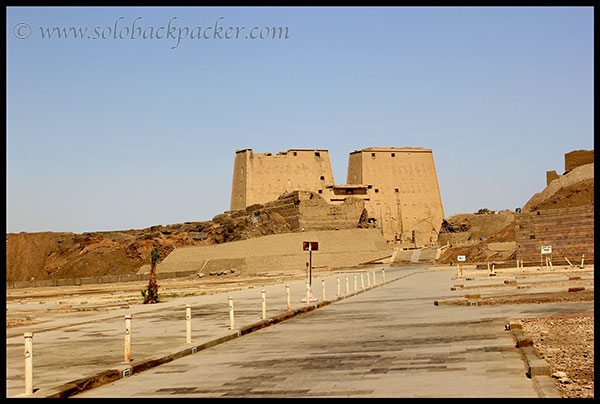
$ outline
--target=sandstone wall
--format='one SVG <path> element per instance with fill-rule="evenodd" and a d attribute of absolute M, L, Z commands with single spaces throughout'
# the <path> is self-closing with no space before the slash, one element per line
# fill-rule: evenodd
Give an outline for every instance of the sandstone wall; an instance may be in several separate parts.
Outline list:
<path fill-rule="evenodd" d="M 574 264 L 580 263 L 581 255 L 585 253 L 586 261 L 592 262 L 594 254 L 594 205 L 589 205 L 568 208 L 552 209 L 516 214 L 516 228 L 517 258 L 532 262 L 540 262 L 540 246 L 552 246 L 552 255 L 553 263 L 559 262 L 565 264 L 564 255 Z"/>
<path fill-rule="evenodd" d="M 377 218 L 386 239 L 397 240 L 406 245 L 424 246 L 437 242 L 437 237 L 444 215 L 432 150 L 423 148 L 368 148 L 355 151 L 350 154 L 347 184 L 363 184 L 368 185 L 369 200 L 366 204 L 369 216 Z"/>
<path fill-rule="evenodd" d="M 335 187 L 328 151 L 315 149 L 293 149 L 273 155 L 269 153 L 255 153 L 250 149 L 236 150 L 231 201 L 231 210 L 245 209 L 255 204 L 268 204 L 286 193 L 293 191 L 309 191 L 324 198 L 304 199 L 295 207 L 280 201 L 268 209 L 281 209 L 280 214 L 296 229 L 301 228 L 319 230 L 356 227 L 364 208 L 368 214 L 367 223 L 377 226 L 388 241 L 399 241 L 403 246 L 418 247 L 435 244 L 444 217 L 432 150 L 421 148 L 367 148 L 350 153 L 347 185 Z"/>
<path fill-rule="evenodd" d="M 295 191 L 282 195 L 278 200 L 269 202 L 263 205 L 250 206 L 246 209 L 250 215 L 254 216 L 255 212 L 259 214 L 262 212 L 276 213 L 282 216 L 290 226 L 292 231 L 311 231 L 343 229 L 357 229 L 361 215 L 365 207 L 364 203 L 361 199 L 353 198 L 349 198 L 339 204 L 330 204 L 317 193 L 305 191 Z"/>
<path fill-rule="evenodd" d="M 560 176 L 556 173 L 557 172 L 553 170 L 551 171 L 546 171 L 546 182 L 547 186 L 550 185 L 551 182 L 559 178 Z"/>
<path fill-rule="evenodd" d="M 231 210 L 243 209 L 254 204 L 262 204 L 277 199 L 282 193 L 300 190 L 319 192 L 324 190 L 326 186 L 332 186 L 334 182 L 328 150 L 308 149 L 293 149 L 273 155 L 269 153 L 255 153 L 250 149 L 236 150 L 233 178 L 231 202 Z"/>
<path fill-rule="evenodd" d="M 565 171 L 570 171 L 579 166 L 587 164 L 594 163 L 594 150 L 575 150 L 565 154 Z"/>
<path fill-rule="evenodd" d="M 393 251 L 389 249 L 378 229 L 350 229 L 352 230 L 308 231 L 273 235 L 215 245 L 178 248 L 157 265 L 157 273 L 176 271 L 190 271 L 207 272 L 207 268 L 223 270 L 234 268 L 248 274 L 259 272 L 292 269 L 305 272 L 305 264 L 308 260 L 308 252 L 302 250 L 302 241 L 317 241 L 320 249 L 312 254 L 313 266 L 326 266 L 335 267 L 352 266 L 391 255 Z M 147 268 L 142 267 L 137 273 L 147 272 Z"/>

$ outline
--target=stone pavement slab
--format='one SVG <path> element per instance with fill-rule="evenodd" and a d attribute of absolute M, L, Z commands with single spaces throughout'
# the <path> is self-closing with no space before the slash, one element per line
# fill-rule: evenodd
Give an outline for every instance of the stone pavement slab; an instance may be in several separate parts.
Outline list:
<path fill-rule="evenodd" d="M 19 396 L 24 393 L 24 332 L 33 332 L 34 370 L 34 397 L 45 397 L 71 381 L 88 379 L 99 373 L 114 369 L 121 370 L 132 365 L 124 363 L 124 315 L 132 315 L 132 339 L 131 346 L 132 364 L 166 356 L 187 347 L 186 340 L 185 305 L 192 305 L 192 343 L 196 345 L 211 342 L 229 336 L 238 329 L 251 325 L 262 320 L 261 290 L 265 289 L 267 306 L 267 317 L 287 313 L 286 284 L 290 286 L 292 310 L 298 310 L 307 306 L 301 300 L 306 294 L 305 281 L 298 280 L 209 295 L 202 295 L 168 299 L 158 304 L 148 305 L 132 305 L 127 308 L 101 312 L 85 311 L 70 313 L 51 314 L 41 323 L 7 329 L 6 370 L 6 397 Z M 340 278 L 342 296 L 346 294 L 345 277 L 349 277 L 350 294 L 355 293 L 353 275 L 365 271 L 351 270 L 320 278 L 313 278 L 313 295 L 322 301 L 321 278 L 326 281 L 326 299 L 334 298 L 338 294 L 336 277 Z M 234 297 L 235 331 L 230 330 L 228 303 L 228 296 Z M 387 270 L 386 280 L 390 280 L 402 271 Z M 376 272 L 377 282 L 382 282 L 381 266 Z M 357 288 L 361 288 L 360 277 Z"/>
<path fill-rule="evenodd" d="M 413 270 L 410 275 L 386 285 L 334 303 L 278 324 L 133 376 L 82 393 L 75 397 L 320 397 L 539 397 L 534 381 L 527 377 L 524 363 L 511 335 L 504 327 L 508 319 L 522 316 L 565 315 L 584 311 L 593 312 L 593 303 L 578 304 L 490 306 L 468 307 L 434 306 L 432 300 L 449 296 L 450 272 L 418 271 Z"/>
<path fill-rule="evenodd" d="M 191 349 L 185 342 L 185 304 L 192 304 L 192 346 L 221 339 L 228 341 L 194 353 L 187 352 L 176 360 L 83 392 L 74 397 L 538 397 L 533 382 L 526 377 L 524 363 L 510 333 L 503 330 L 508 318 L 577 314 L 586 310 L 593 313 L 593 303 L 585 304 L 489 306 L 434 306 L 432 301 L 457 296 L 449 289 L 453 282 L 450 271 L 435 271 L 417 267 L 386 268 L 386 284 L 334 302 L 259 330 L 247 329 L 252 325 L 261 324 L 261 289 L 266 291 L 267 317 L 276 317 L 286 313 L 285 283 L 218 294 L 179 298 L 156 305 L 141 305 L 105 313 L 72 313 L 53 322 L 7 330 L 7 396 L 17 396 L 23 393 L 23 331 L 34 331 L 34 397 L 45 397 L 65 383 L 111 369 L 125 369 L 132 365 L 123 363 L 124 314 L 133 314 L 132 354 L 135 364 Z M 298 312 L 307 306 L 299 300 L 305 295 L 304 281 L 289 282 L 292 298 L 292 310 Z M 230 331 L 226 296 L 233 296 L 237 330 Z M 337 292 L 336 275 L 325 277 L 327 299 L 335 299 Z M 313 279 L 313 295 L 321 297 L 321 281 Z M 345 274 L 339 274 L 342 294 L 345 295 Z M 353 273 L 349 272 L 350 291 L 354 291 Z M 240 328 L 250 333 L 240 336 L 235 332 Z"/>

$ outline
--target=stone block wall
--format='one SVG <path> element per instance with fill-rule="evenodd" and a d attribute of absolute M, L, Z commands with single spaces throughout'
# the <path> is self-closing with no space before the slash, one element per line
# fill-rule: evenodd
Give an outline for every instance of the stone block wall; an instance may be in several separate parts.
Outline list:
<path fill-rule="evenodd" d="M 575 168 L 582 165 L 587 164 L 594 163 L 594 150 L 575 150 L 565 154 L 565 171 L 570 171 Z"/>
<path fill-rule="evenodd" d="M 243 209 L 254 204 L 262 204 L 275 200 L 284 193 L 299 190 L 317 192 L 318 190 L 322 191 L 328 186 L 334 186 L 332 170 L 328 151 L 319 149 L 292 149 L 274 155 L 270 153 L 255 153 L 250 149 L 236 150 L 234 168 L 230 210 Z"/>
<path fill-rule="evenodd" d="M 546 183 L 547 187 L 551 182 L 559 178 L 560 176 L 556 173 L 557 172 L 553 170 L 551 171 L 546 171 Z"/>
<path fill-rule="evenodd" d="M 401 245 L 421 247 L 436 244 L 444 215 L 432 150 L 419 147 L 390 148 L 372 147 L 354 151 L 350 154 L 347 183 L 351 185 L 363 184 L 369 186 L 368 193 L 369 199 L 366 204 L 370 217 L 376 218 L 385 238 L 398 241 Z"/>
<path fill-rule="evenodd" d="M 535 263 L 540 261 L 540 246 L 552 246 L 552 257 L 553 263 L 559 262 L 565 264 L 564 256 L 575 265 L 581 262 L 581 256 L 585 254 L 585 261 L 589 263 L 593 262 L 594 250 L 594 204 L 576 207 L 544 210 L 517 214 L 515 232 L 517 247 L 517 258 Z"/>

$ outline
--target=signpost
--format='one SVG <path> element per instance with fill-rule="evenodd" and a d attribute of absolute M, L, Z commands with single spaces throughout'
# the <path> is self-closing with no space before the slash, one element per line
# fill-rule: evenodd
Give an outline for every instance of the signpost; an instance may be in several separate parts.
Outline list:
<path fill-rule="evenodd" d="M 308 303 L 308 299 L 315 301 L 319 299 L 312 297 L 312 251 L 318 251 L 318 242 L 310 241 L 303 241 L 303 251 L 309 251 L 309 261 L 307 264 L 307 269 L 309 293 L 307 293 L 307 298 L 306 302 Z"/>
<path fill-rule="evenodd" d="M 466 261 L 466 256 L 462 255 L 458 255 L 457 258 L 458 263 L 459 261 L 459 271 L 461 277 L 463 274 L 463 266 L 462 262 Z"/>
<path fill-rule="evenodd" d="M 547 268 L 549 264 L 549 260 L 551 262 L 552 246 L 541 246 L 540 248 L 541 264 L 541 268 L 542 266 L 543 256 L 546 255 L 550 255 L 550 257 L 546 256 L 545 264 Z M 551 267 L 551 263 L 550 264 Z"/>

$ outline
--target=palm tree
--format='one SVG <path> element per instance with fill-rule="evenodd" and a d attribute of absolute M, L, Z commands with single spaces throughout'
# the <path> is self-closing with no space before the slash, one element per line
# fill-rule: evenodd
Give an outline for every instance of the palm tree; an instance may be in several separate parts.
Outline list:
<path fill-rule="evenodd" d="M 151 265 L 150 278 L 148 286 L 148 289 L 141 292 L 144 299 L 144 304 L 151 303 L 159 303 L 158 290 L 158 285 L 156 281 L 156 274 L 155 270 L 156 266 L 160 253 L 155 247 L 151 251 Z"/>

